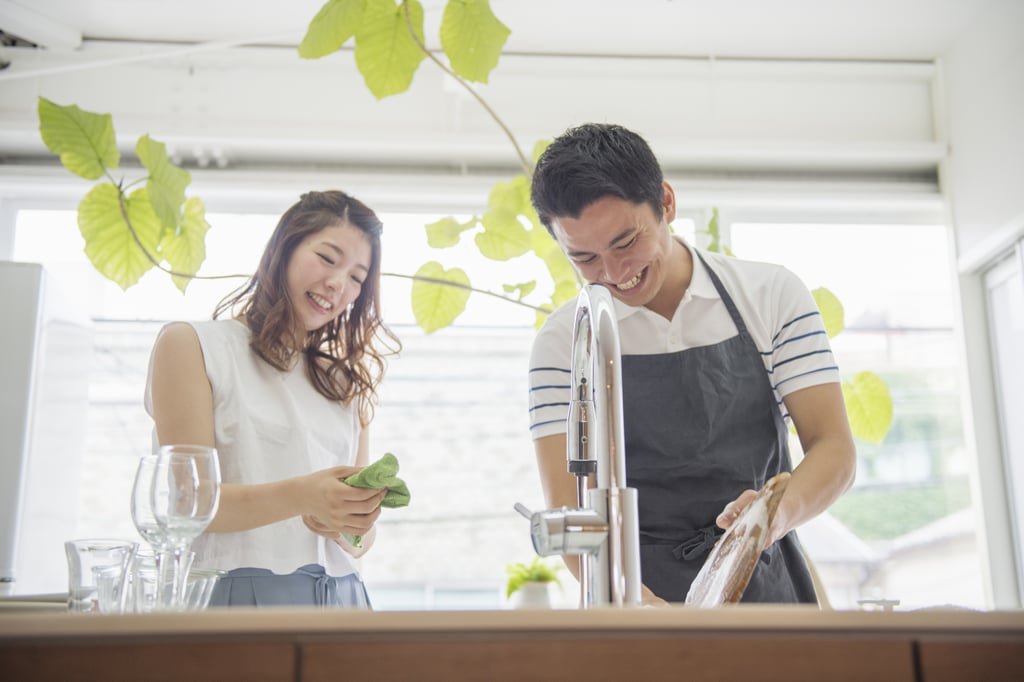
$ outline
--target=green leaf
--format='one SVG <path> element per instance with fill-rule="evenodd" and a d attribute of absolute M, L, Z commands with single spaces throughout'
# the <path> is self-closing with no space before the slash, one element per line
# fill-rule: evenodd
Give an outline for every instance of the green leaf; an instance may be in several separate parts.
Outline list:
<path fill-rule="evenodd" d="M 428 245 L 434 248 L 448 248 L 458 244 L 462 232 L 475 226 L 478 222 L 476 217 L 464 224 L 459 223 L 455 218 L 448 216 L 425 226 L 427 235 Z"/>
<path fill-rule="evenodd" d="M 205 206 L 199 198 L 191 197 L 184 204 L 184 218 L 181 224 L 181 229 L 177 234 L 168 232 L 160 247 L 160 252 L 172 271 L 193 276 L 197 273 L 205 259 L 205 237 L 210 227 L 205 218 Z M 187 277 L 171 276 L 175 284 L 183 294 L 193 278 Z"/>
<path fill-rule="evenodd" d="M 447 284 L 422 281 L 418 279 L 413 282 L 411 296 L 412 310 L 417 323 L 425 332 L 430 333 L 450 325 L 465 309 L 470 293 L 470 282 L 465 272 L 457 267 L 446 271 L 440 263 L 432 261 L 421 266 L 414 276 L 418 278 L 426 278 L 448 282 L 462 286 L 452 286 Z"/>
<path fill-rule="evenodd" d="M 533 291 L 537 285 L 535 279 L 524 283 L 514 284 L 503 284 L 502 287 L 506 294 L 517 294 L 518 300 L 521 301 Z"/>
<path fill-rule="evenodd" d="M 80 231 L 85 241 L 85 253 L 96 269 L 103 275 L 125 290 L 134 285 L 144 273 L 152 268 L 153 264 L 135 241 L 120 211 L 118 188 L 108 183 L 96 185 L 83 199 L 78 206 L 78 222 Z M 156 256 L 162 230 L 161 225 L 152 208 L 145 189 L 137 189 L 126 201 L 127 214 L 140 243 L 152 255 Z"/>
<path fill-rule="evenodd" d="M 818 308 L 821 313 L 824 326 L 828 337 L 833 338 L 845 328 L 844 309 L 840 301 L 829 289 L 822 287 L 815 289 L 811 292 Z"/>
<path fill-rule="evenodd" d="M 506 565 L 506 571 L 509 577 L 506 590 L 506 597 L 510 596 L 528 582 L 540 582 L 545 583 L 552 582 L 561 585 L 558 573 L 562 567 L 545 562 L 539 557 L 535 557 L 530 564 L 518 563 Z"/>
<path fill-rule="evenodd" d="M 532 247 L 535 253 L 545 264 L 551 277 L 557 293 L 560 287 L 568 287 L 572 292 L 565 300 L 574 296 L 578 293 L 579 283 L 577 272 L 556 242 L 542 226 L 531 231 Z"/>
<path fill-rule="evenodd" d="M 551 311 L 549 310 L 538 310 L 536 313 L 534 326 L 535 330 L 540 330 L 547 318 Z"/>
<path fill-rule="evenodd" d="M 68 171 L 88 180 L 94 180 L 103 176 L 107 169 L 117 169 L 119 162 L 119 154 L 110 114 L 97 114 L 84 111 L 75 105 L 61 106 L 40 96 L 38 100 L 38 115 L 40 123 L 40 133 L 46 147 L 53 153 L 59 155 L 61 162 Z"/>
<path fill-rule="evenodd" d="M 529 233 L 515 215 L 489 212 L 483 216 L 484 231 L 476 234 L 474 240 L 482 255 L 493 260 L 504 261 L 524 254 L 530 250 L 530 240 Z"/>
<path fill-rule="evenodd" d="M 532 151 L 532 158 L 534 163 L 536 164 L 542 154 L 553 141 L 552 139 L 540 139 L 534 145 Z"/>
<path fill-rule="evenodd" d="M 876 373 L 865 371 L 857 374 L 851 382 L 842 382 L 842 390 L 852 431 L 854 436 L 870 443 L 879 444 L 883 441 L 892 423 L 893 413 L 892 401 L 888 388 L 883 380 Z"/>
<path fill-rule="evenodd" d="M 191 180 L 190 173 L 173 164 L 167 156 L 165 144 L 154 140 L 147 135 L 142 135 L 136 146 L 136 152 L 141 162 L 149 172 L 146 189 L 154 211 L 162 224 L 167 230 L 176 233 L 181 223 L 183 206 L 185 202 L 185 190 Z"/>
<path fill-rule="evenodd" d="M 719 215 L 717 207 L 714 207 L 706 229 L 710 239 L 706 249 L 711 252 L 722 252 L 720 238 Z"/>
<path fill-rule="evenodd" d="M 554 309 L 575 298 L 579 292 L 579 284 L 575 281 L 564 281 L 558 283 L 555 288 L 551 302 Z"/>
<path fill-rule="evenodd" d="M 481 219 L 485 231 L 476 235 L 475 241 L 482 255 L 493 260 L 504 261 L 524 254 L 531 250 L 532 244 L 530 233 L 519 219 L 528 208 L 528 188 L 525 176 L 518 176 L 509 182 L 497 182 L 489 193 L 488 208 Z"/>
<path fill-rule="evenodd" d="M 492 12 L 488 0 L 449 0 L 445 8 L 440 29 L 441 44 L 453 71 L 466 80 L 486 83 L 491 70 L 495 68 L 510 31 Z"/>
<path fill-rule="evenodd" d="M 298 48 L 299 57 L 310 59 L 320 58 L 333 53 L 340 49 L 345 42 L 356 33 L 362 19 L 367 0 L 328 0 L 311 21 L 304 37 Z"/>
<path fill-rule="evenodd" d="M 355 61 L 369 90 L 379 99 L 406 91 L 410 85 L 414 74 L 425 55 L 410 33 L 404 10 L 392 0 L 367 0 L 362 22 L 356 32 Z M 408 0 L 410 17 L 417 36 L 423 41 L 423 10 L 419 0 Z"/>

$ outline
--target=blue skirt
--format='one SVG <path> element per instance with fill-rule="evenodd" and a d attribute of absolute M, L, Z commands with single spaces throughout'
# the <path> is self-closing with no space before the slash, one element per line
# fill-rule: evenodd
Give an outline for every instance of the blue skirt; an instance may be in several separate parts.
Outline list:
<path fill-rule="evenodd" d="M 325 608 L 372 608 L 363 582 L 356 573 L 341 577 L 332 577 L 327 575 L 324 568 L 316 563 L 301 567 L 291 574 L 279 575 L 267 569 L 247 568 L 233 569 L 219 579 L 214 589 L 209 603 L 209 607 L 264 606 L 315 606 Z"/>

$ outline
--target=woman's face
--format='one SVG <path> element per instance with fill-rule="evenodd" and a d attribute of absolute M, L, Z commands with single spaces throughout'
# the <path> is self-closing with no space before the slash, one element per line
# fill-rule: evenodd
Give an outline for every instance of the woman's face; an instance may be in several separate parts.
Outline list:
<path fill-rule="evenodd" d="M 335 319 L 358 298 L 371 267 L 372 247 L 366 235 L 357 228 L 345 223 L 339 223 L 307 236 L 294 251 L 287 267 L 286 284 L 302 333 L 318 329 Z"/>

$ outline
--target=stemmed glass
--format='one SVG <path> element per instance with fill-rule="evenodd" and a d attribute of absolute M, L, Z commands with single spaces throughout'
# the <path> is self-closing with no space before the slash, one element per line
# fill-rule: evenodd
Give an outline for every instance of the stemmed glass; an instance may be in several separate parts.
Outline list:
<path fill-rule="evenodd" d="M 220 469 L 216 450 L 211 447 L 192 445 L 164 445 L 157 451 L 150 492 L 151 511 L 156 522 L 164 549 L 172 555 L 174 569 L 170 600 L 175 607 L 183 606 L 184 588 L 187 577 L 184 561 L 192 543 L 209 525 L 217 511 L 220 492 Z"/>
<path fill-rule="evenodd" d="M 139 459 L 133 484 L 130 502 L 131 518 L 140 536 L 152 548 L 156 579 L 155 592 L 152 596 L 153 602 L 149 603 L 146 591 L 139 585 L 133 585 L 135 597 L 146 602 L 136 604 L 136 609 L 145 610 L 149 608 L 165 609 L 173 606 L 171 599 L 174 576 L 170 574 L 174 567 L 170 560 L 169 546 L 164 532 L 158 523 L 153 511 L 152 496 L 153 481 L 158 458 L 157 454 L 147 454 Z M 135 560 L 139 565 L 139 575 L 133 575 L 133 580 L 144 580 L 141 553 Z"/>

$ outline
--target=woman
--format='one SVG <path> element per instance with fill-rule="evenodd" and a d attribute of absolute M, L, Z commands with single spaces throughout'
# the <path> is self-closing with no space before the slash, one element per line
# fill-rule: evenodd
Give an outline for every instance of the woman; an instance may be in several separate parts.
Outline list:
<path fill-rule="evenodd" d="M 219 511 L 206 532 L 194 544 L 197 566 L 230 570 L 217 586 L 211 605 L 321 605 L 369 607 L 369 599 L 353 562 L 373 545 L 375 524 L 386 490 L 349 487 L 341 481 L 368 464 L 368 429 L 385 363 L 376 344 L 383 336 L 392 353 L 401 346 L 380 318 L 379 290 L 382 224 L 369 207 L 339 191 L 305 193 L 281 218 L 250 281 L 219 304 L 209 322 L 171 323 L 161 330 L 153 347 L 145 404 L 154 421 L 158 444 L 190 443 L 217 447 L 223 480 Z M 345 536 L 363 536 L 359 548 L 348 542 Z"/>

